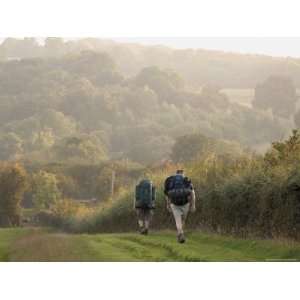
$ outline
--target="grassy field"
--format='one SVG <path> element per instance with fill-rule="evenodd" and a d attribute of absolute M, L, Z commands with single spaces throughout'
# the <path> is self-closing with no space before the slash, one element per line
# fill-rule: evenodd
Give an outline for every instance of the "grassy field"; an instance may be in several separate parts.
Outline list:
<path fill-rule="evenodd" d="M 254 97 L 254 89 L 223 89 L 222 92 L 226 94 L 231 102 L 240 104 L 248 107 L 252 107 L 252 101 Z"/>
<path fill-rule="evenodd" d="M 187 234 L 188 239 L 186 244 L 177 244 L 174 232 L 157 232 L 145 237 L 134 233 L 116 234 L 99 234 L 91 235 L 81 234 L 76 235 L 54 232 L 50 230 L 35 228 L 27 228 L 25 229 L 0 229 L 0 260 L 3 261 L 279 261 L 300 261 L 300 245 L 289 242 L 277 241 L 251 240 L 242 240 L 215 235 L 209 235 L 198 232 L 192 232 Z"/>

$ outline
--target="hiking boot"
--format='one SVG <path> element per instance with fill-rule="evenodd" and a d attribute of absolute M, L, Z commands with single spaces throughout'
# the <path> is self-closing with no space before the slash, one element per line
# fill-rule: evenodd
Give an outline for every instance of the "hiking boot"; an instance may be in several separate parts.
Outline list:
<path fill-rule="evenodd" d="M 181 234 L 178 234 L 177 239 L 179 243 L 185 243 L 185 238 L 183 233 L 179 233 Z"/>

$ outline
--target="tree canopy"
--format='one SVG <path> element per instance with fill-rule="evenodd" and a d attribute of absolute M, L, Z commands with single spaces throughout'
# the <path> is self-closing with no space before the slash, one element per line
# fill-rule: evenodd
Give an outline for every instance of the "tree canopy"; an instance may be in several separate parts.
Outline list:
<path fill-rule="evenodd" d="M 289 78 L 285 73 L 267 78 L 270 74 L 253 74 L 256 64 L 262 66 L 269 62 L 268 57 L 238 55 L 200 50 L 174 50 L 167 48 L 121 44 L 94 39 L 84 39 L 76 41 L 65 41 L 59 38 L 47 38 L 43 46 L 33 39 L 7 39 L 0 46 L 0 130 L 0 159 L 5 160 L 13 160 L 17 159 L 26 161 L 55 162 L 101 163 L 111 159 L 128 159 L 145 165 L 170 159 L 173 145 L 177 143 L 180 136 L 187 136 L 195 133 L 211 139 L 220 139 L 259 151 L 274 140 L 287 136 L 294 126 L 293 115 L 297 124 L 296 99 L 297 73 L 292 66 Z M 250 88 L 257 85 L 253 105 L 245 106 L 232 101 L 230 94 L 224 92 L 224 87 L 233 87 L 245 87 Z M 251 71 L 247 68 L 253 62 Z"/>

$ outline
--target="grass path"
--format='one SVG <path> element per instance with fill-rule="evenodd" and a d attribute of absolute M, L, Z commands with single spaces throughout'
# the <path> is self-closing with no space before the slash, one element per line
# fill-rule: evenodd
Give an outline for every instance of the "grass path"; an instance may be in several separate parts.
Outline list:
<path fill-rule="evenodd" d="M 48 230 L 36 228 L 22 228 L 18 229 L 0 229 L 0 261 L 278 261 L 300 261 L 300 243 L 258 240 L 243 240 L 215 235 L 210 235 L 197 232 L 187 234 L 187 244 L 179 244 L 176 242 L 175 233 L 166 231 L 153 233 L 145 237 L 134 233 L 116 234 L 100 234 L 92 235 L 82 234 L 78 235 L 59 233 Z"/>

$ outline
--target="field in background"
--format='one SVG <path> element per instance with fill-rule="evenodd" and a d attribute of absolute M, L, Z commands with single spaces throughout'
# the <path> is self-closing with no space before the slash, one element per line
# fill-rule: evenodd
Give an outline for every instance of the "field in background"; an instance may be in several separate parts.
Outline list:
<path fill-rule="evenodd" d="M 224 93 L 228 96 L 229 100 L 233 103 L 236 103 L 247 107 L 252 108 L 252 102 L 254 98 L 254 89 L 223 89 L 220 91 Z M 298 100 L 296 107 L 298 108 L 295 110 L 299 110 L 300 108 L 300 96 Z M 299 97 L 300 95 L 300 89 L 297 89 L 297 93 Z"/>
<path fill-rule="evenodd" d="M 76 235 L 60 233 L 47 229 L 34 228 L 20 229 L 0 229 L 0 260 L 3 261 L 278 261 L 300 261 L 300 244 L 296 243 L 280 241 L 256 240 L 246 240 L 238 239 L 216 235 L 209 235 L 199 232 L 191 232 L 187 234 L 187 244 L 177 244 L 176 239 L 175 232 L 167 231 L 155 232 L 148 236 L 141 236 L 135 233 L 113 234 L 97 234 L 93 235 L 81 234 Z"/>
<path fill-rule="evenodd" d="M 254 89 L 222 89 L 221 92 L 225 93 L 228 97 L 231 102 L 246 106 L 250 108 L 252 108 L 252 101 L 254 97 Z"/>

